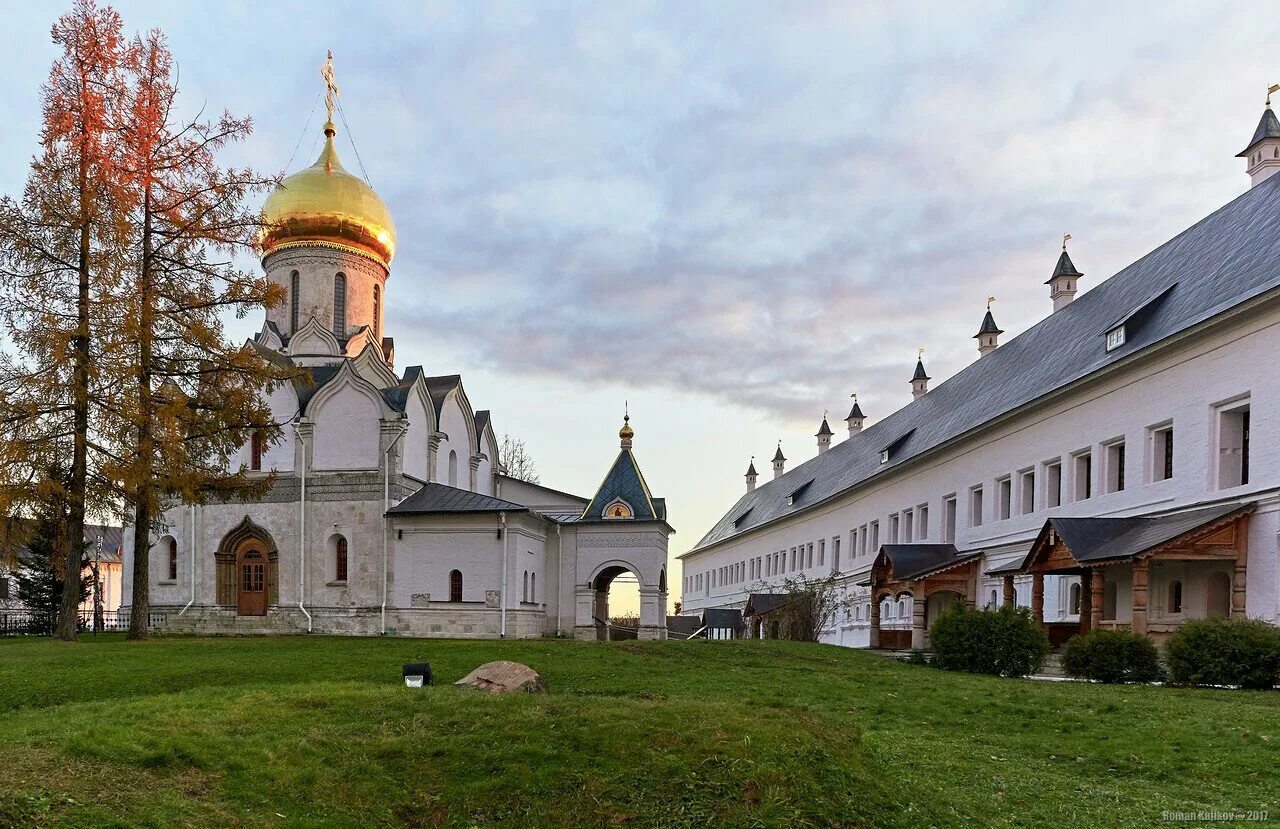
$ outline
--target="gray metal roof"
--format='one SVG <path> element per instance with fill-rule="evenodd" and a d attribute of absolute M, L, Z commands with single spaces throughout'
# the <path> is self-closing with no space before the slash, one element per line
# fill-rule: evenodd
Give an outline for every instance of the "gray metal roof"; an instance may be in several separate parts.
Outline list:
<path fill-rule="evenodd" d="M 753 593 L 749 595 L 743 611 L 745 617 L 757 616 L 766 614 L 784 606 L 791 601 L 791 595 L 784 593 Z"/>
<path fill-rule="evenodd" d="M 707 533 L 694 550 L 800 512 L 861 485 L 987 423 L 1247 301 L 1280 287 L 1280 176 L 1272 176 L 1056 312 L 907 405 L 846 440 L 741 497 Z M 1176 282 L 1178 286 L 1164 297 L 1120 348 L 1105 351 L 1106 326 L 1148 302 L 1155 293 Z M 787 505 L 787 497 L 802 480 L 815 479 L 802 504 Z M 879 451 L 904 437 L 887 464 L 879 463 Z M 735 522 L 750 509 L 752 514 L 735 529 Z"/>
<path fill-rule="evenodd" d="M 742 610 L 733 608 L 708 608 L 703 611 L 703 626 L 712 629 L 727 629 L 740 630 L 745 627 Z"/>
<path fill-rule="evenodd" d="M 1280 121 L 1268 105 L 1263 113 L 1253 136 L 1246 148 L 1236 155 L 1239 157 L 1245 157 L 1252 151 L 1256 144 L 1265 139 L 1280 137 Z"/>
<path fill-rule="evenodd" d="M 1069 549 L 1077 562 L 1089 562 L 1132 558 L 1223 518 L 1252 509 L 1252 505 L 1232 504 L 1156 517 L 1143 516 L 1120 518 L 1050 518 L 1047 522 Z"/>
<path fill-rule="evenodd" d="M 980 337 L 985 334 L 998 334 L 1005 333 L 997 325 L 989 308 L 988 309 L 980 326 L 978 333 L 974 335 L 975 338 Z"/>
<path fill-rule="evenodd" d="M 469 514 L 511 512 L 526 512 L 528 508 L 515 503 L 438 483 L 427 483 L 399 504 L 389 509 L 387 514 L 398 515 L 450 514 Z"/>
<path fill-rule="evenodd" d="M 953 544 L 887 544 L 880 547 L 879 554 L 887 559 L 892 566 L 892 575 L 895 580 L 914 580 L 970 559 L 980 554 L 980 552 L 959 553 Z"/>
<path fill-rule="evenodd" d="M 448 393 L 461 385 L 461 376 L 455 375 L 434 376 L 425 378 L 425 385 L 433 405 L 438 424 L 442 411 L 443 403 Z"/>

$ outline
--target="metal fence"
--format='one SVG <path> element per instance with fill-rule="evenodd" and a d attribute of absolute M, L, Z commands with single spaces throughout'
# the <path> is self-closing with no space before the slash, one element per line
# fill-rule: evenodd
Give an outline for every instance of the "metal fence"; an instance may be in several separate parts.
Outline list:
<path fill-rule="evenodd" d="M 56 626 L 56 615 L 50 612 L 31 611 L 24 609 L 0 609 L 0 636 L 51 636 Z M 93 610 L 79 610 L 77 620 L 78 630 L 82 633 L 94 634 L 127 631 L 131 616 L 130 611 L 103 611 L 96 619 Z M 163 612 L 148 613 L 148 628 L 153 631 L 162 625 L 167 614 Z"/>

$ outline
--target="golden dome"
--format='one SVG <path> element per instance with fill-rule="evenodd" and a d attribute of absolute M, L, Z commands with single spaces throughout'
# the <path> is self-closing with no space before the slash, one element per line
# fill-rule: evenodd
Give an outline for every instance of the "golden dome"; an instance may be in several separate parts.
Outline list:
<path fill-rule="evenodd" d="M 631 443 L 634 436 L 634 431 L 629 424 L 629 415 L 624 417 L 624 424 L 618 434 L 624 448 L 630 446 Z"/>
<path fill-rule="evenodd" d="M 388 269 L 395 252 L 396 240 L 394 223 L 385 204 L 367 183 L 345 170 L 340 163 L 334 145 L 335 125 L 330 121 L 325 124 L 325 145 L 318 159 L 312 166 L 284 178 L 279 187 L 267 198 L 262 211 L 264 227 L 259 236 L 258 246 L 263 257 L 283 249 L 311 245 L 332 247 L 372 258 Z"/>

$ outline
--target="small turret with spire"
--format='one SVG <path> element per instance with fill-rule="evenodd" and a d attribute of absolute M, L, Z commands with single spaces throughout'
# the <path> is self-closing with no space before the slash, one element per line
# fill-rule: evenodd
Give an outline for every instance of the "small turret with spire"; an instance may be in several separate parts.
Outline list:
<path fill-rule="evenodd" d="M 986 356 L 997 348 L 999 335 L 1003 333 L 994 320 L 991 310 L 991 304 L 996 298 L 990 295 L 987 299 L 987 309 L 979 330 L 975 337 L 978 341 L 979 355 Z"/>
<path fill-rule="evenodd" d="M 1264 111 L 1249 144 L 1236 156 L 1247 159 L 1246 171 L 1250 177 L 1252 186 L 1256 186 L 1276 173 L 1280 171 L 1280 121 L 1271 109 L 1271 95 L 1280 91 L 1280 85 L 1273 85 L 1268 88 Z"/>
<path fill-rule="evenodd" d="M 779 440 L 776 452 L 772 462 L 774 479 L 780 477 L 784 472 L 786 459 L 781 450 L 781 441 Z"/>
<path fill-rule="evenodd" d="M 1045 284 L 1050 286 L 1054 312 L 1059 311 L 1073 300 L 1077 292 L 1077 282 L 1083 275 L 1074 265 L 1067 252 L 1066 243 L 1072 238 L 1070 234 L 1064 234 L 1061 253 L 1054 270 L 1052 274 Z"/>
<path fill-rule="evenodd" d="M 865 416 L 859 405 L 857 398 L 857 394 L 853 393 L 851 396 L 853 400 L 852 408 L 845 420 L 848 428 L 848 433 L 850 437 L 858 433 L 862 430 L 865 420 Z"/>
<path fill-rule="evenodd" d="M 756 488 L 757 482 L 758 474 L 754 466 L 754 456 L 752 456 L 745 476 L 747 492 L 751 492 Z"/>
<path fill-rule="evenodd" d="M 824 411 L 822 422 L 816 435 L 817 441 L 818 454 L 822 454 L 830 448 L 833 433 L 829 425 L 827 418 L 827 412 Z"/>
<path fill-rule="evenodd" d="M 924 349 L 920 348 L 918 352 L 918 358 L 914 373 L 911 382 L 913 399 L 918 399 L 928 392 L 928 382 L 931 378 L 927 374 L 923 365 L 922 357 Z"/>

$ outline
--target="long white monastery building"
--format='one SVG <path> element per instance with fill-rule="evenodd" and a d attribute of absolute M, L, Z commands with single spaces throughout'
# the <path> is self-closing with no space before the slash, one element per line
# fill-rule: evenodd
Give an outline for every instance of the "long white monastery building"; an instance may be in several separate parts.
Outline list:
<path fill-rule="evenodd" d="M 431 375 L 420 365 L 396 371 L 394 344 L 383 329 L 396 239 L 390 212 L 366 182 L 342 169 L 334 145 L 335 127 L 330 116 L 320 157 L 312 166 L 286 178 L 263 207 L 268 226 L 260 242 L 266 277 L 286 290 L 287 301 L 271 309 L 251 346 L 293 374 L 268 400 L 285 433 L 276 445 L 253 440 L 234 462 L 256 475 L 275 475 L 271 490 L 257 503 L 219 502 L 170 508 L 163 518 L 167 531 L 153 539 L 148 576 L 155 625 L 165 630 L 208 633 L 312 632 L 466 637 L 607 636 L 609 584 L 629 571 L 640 581 L 640 638 L 666 638 L 668 524 L 664 500 L 651 495 L 632 450 L 634 430 L 624 418 L 618 454 L 593 497 L 579 497 L 507 476 L 489 411 L 474 409 L 458 374 Z M 131 605 L 133 581 L 132 529 L 125 535 L 123 609 Z"/>
<path fill-rule="evenodd" d="M 1130 627 L 1159 638 L 1184 620 L 1218 614 L 1280 620 L 1280 176 L 1280 123 L 1269 107 L 1245 151 L 1250 190 L 1078 298 L 1080 274 L 1064 249 L 1048 280 L 1053 310 L 1044 320 L 1005 344 L 990 312 L 979 329 L 976 361 L 933 389 L 922 364 L 912 379 L 913 402 L 867 427 L 856 403 L 848 419 L 848 437 L 833 445 L 826 421 L 818 433 L 818 455 L 788 471 L 779 448 L 772 480 L 757 486 L 754 466 L 747 471 L 747 491 L 683 559 L 683 612 L 745 607 L 750 594 L 775 592 L 785 579 L 836 577 L 853 602 L 826 634 L 828 641 L 854 646 L 925 647 L 929 623 L 953 600 L 989 605 L 1015 600 L 1064 632 L 1095 627 Z"/>

